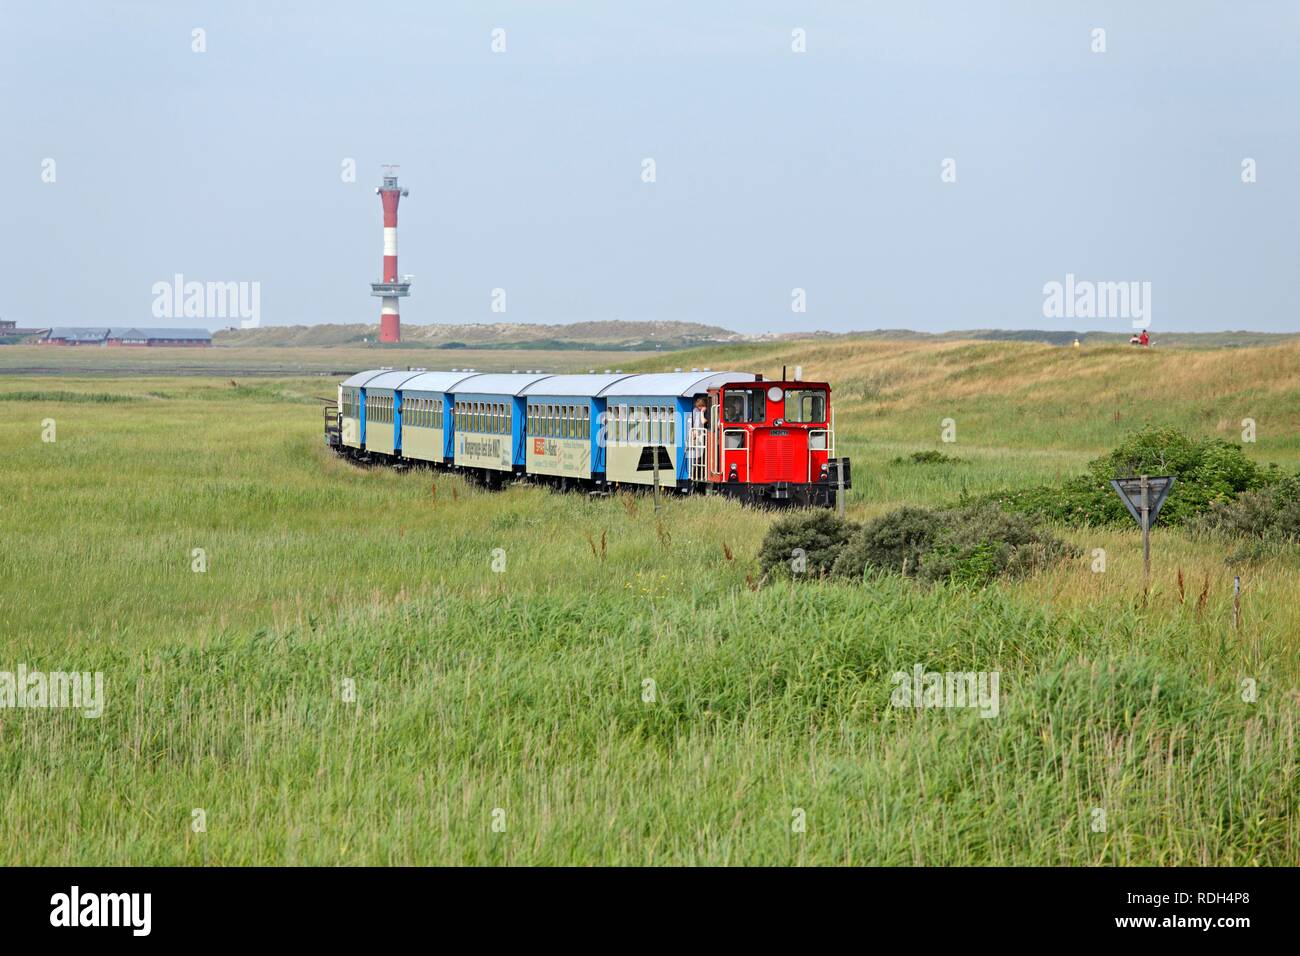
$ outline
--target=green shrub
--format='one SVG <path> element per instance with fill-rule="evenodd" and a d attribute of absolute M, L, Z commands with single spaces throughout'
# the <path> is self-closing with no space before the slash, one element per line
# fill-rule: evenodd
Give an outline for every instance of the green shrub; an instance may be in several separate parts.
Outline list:
<path fill-rule="evenodd" d="M 759 552 L 759 563 L 764 571 L 787 576 L 798 572 L 817 577 L 828 574 L 841 549 L 857 529 L 857 525 L 842 518 L 828 510 L 815 510 L 788 516 L 777 521 L 768 529 Z M 802 557 L 802 571 L 796 571 L 794 561 Z"/>
<path fill-rule="evenodd" d="M 838 576 L 861 578 L 868 568 L 914 574 L 924 554 L 929 550 L 940 531 L 940 513 L 929 508 L 903 507 L 866 523 L 847 543 L 834 563 L 833 573 Z"/>
<path fill-rule="evenodd" d="M 898 456 L 893 459 L 893 464 L 955 464 L 964 462 L 964 459 L 946 454 L 936 450 L 917 451 L 908 456 Z"/>
<path fill-rule="evenodd" d="M 934 510 L 905 507 L 870 521 L 845 545 L 832 570 L 837 577 L 860 578 L 872 570 L 896 571 L 929 583 L 949 582 L 982 587 L 1000 576 L 1021 577 L 1078 553 L 1073 547 L 1050 534 L 1037 529 L 1026 517 L 1006 512 L 988 502 L 946 510 Z"/>
<path fill-rule="evenodd" d="M 1270 542 L 1300 542 L 1300 476 L 1290 474 L 1265 487 L 1244 492 L 1228 500 L 1212 502 L 1206 512 L 1191 523 L 1193 530 L 1231 538 L 1257 539 Z"/>
<path fill-rule="evenodd" d="M 1158 517 L 1163 525 L 1178 526 L 1207 511 L 1216 503 L 1228 502 L 1243 492 L 1267 486 L 1280 480 L 1283 474 L 1274 466 L 1262 467 L 1245 455 L 1241 447 L 1219 439 L 1194 439 L 1171 427 L 1150 427 L 1130 435 L 1112 452 L 1091 462 L 1086 474 L 1055 484 L 995 494 L 984 498 L 1010 511 L 1045 520 L 1084 525 L 1124 524 L 1132 520 L 1110 485 L 1110 479 L 1144 474 L 1174 476 L 1176 481 Z"/>

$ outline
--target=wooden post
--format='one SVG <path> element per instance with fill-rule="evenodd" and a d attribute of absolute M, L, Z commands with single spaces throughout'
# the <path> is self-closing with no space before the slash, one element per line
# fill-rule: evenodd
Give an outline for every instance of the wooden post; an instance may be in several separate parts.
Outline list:
<path fill-rule="evenodd" d="M 1143 603 L 1146 603 L 1149 588 L 1150 572 L 1150 542 L 1149 538 L 1150 522 L 1148 475 L 1140 475 L 1140 507 L 1144 573 L 1143 584 Z"/>

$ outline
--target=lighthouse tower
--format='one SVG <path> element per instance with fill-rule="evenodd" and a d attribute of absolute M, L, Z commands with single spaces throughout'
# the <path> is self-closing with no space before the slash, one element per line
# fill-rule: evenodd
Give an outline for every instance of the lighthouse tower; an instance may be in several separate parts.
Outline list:
<path fill-rule="evenodd" d="M 397 270 L 397 215 L 400 198 L 409 194 L 408 190 L 399 187 L 396 172 L 398 167 L 394 165 L 385 165 L 382 186 L 375 190 L 381 199 L 383 210 L 383 265 L 382 280 L 371 284 L 372 296 L 381 297 L 381 310 L 379 342 L 384 343 L 395 343 L 400 341 L 400 331 L 399 298 L 409 296 L 410 276 L 399 277 Z"/>

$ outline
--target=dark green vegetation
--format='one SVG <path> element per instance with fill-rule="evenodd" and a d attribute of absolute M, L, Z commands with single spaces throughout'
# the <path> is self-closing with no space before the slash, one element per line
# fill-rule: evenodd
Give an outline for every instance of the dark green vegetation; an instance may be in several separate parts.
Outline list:
<path fill-rule="evenodd" d="M 1228 532 L 1245 530 L 1252 519 L 1230 517 L 1242 510 L 1252 510 L 1257 524 L 1267 505 L 1273 514 L 1289 513 L 1288 509 L 1300 509 L 1299 481 L 1276 466 L 1262 466 L 1246 456 L 1241 447 L 1220 439 L 1191 437 L 1172 427 L 1150 427 L 1130 436 L 1112 452 L 1089 463 L 1087 473 L 1055 484 L 1020 489 L 988 496 L 1008 510 L 1046 520 L 1085 525 L 1124 524 L 1132 519 L 1110 485 L 1110 479 L 1142 475 L 1172 475 L 1177 479 L 1159 514 L 1159 522 L 1169 526 L 1181 526 L 1195 517 L 1213 512 L 1216 517 L 1209 526 Z M 1240 494 L 1269 488 L 1268 494 L 1251 500 L 1259 506 L 1244 509 L 1235 504 Z"/>
<path fill-rule="evenodd" d="M 917 451 L 907 456 L 898 456 L 893 459 L 893 464 L 919 464 L 923 465 L 940 464 L 957 464 L 962 463 L 963 459 L 934 450 Z"/>
<path fill-rule="evenodd" d="M 860 581 L 874 573 L 895 573 L 927 583 L 952 583 L 969 586 L 986 586 L 998 577 L 1023 577 L 1077 555 L 1079 551 L 1051 534 L 1037 528 L 1023 516 L 1007 513 L 989 503 L 944 509 L 904 507 L 872 519 L 860 527 L 829 514 L 794 515 L 773 523 L 759 552 L 759 562 L 766 572 L 798 577 L 802 572 L 814 577 L 827 575 Z"/>

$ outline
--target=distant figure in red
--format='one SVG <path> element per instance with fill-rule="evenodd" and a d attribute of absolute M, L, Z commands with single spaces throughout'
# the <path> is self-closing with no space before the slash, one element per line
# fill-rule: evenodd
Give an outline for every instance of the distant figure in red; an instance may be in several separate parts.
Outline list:
<path fill-rule="evenodd" d="M 1139 337 L 1139 344 L 1143 347 L 1149 347 L 1150 342 L 1150 338 L 1146 330 L 1143 328 Z"/>

